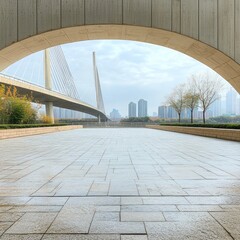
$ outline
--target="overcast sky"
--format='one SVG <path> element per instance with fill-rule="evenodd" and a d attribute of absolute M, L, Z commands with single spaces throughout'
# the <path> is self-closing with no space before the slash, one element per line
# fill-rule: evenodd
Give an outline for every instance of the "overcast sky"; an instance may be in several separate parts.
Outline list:
<path fill-rule="evenodd" d="M 148 101 L 148 114 L 151 116 L 153 112 L 157 112 L 158 106 L 164 103 L 166 97 L 176 85 L 187 80 L 191 74 L 202 72 L 212 72 L 211 69 L 197 61 L 183 54 L 165 47 L 149 44 L 131 41 L 109 40 L 94 40 L 90 41 L 84 41 L 76 43 L 61 45 L 75 80 L 81 99 L 93 105 L 96 105 L 94 83 L 92 57 L 92 51 L 96 52 L 97 63 L 105 106 L 108 115 L 113 108 L 117 108 L 122 116 L 127 116 L 128 108 L 128 103 L 132 101 L 137 103 L 138 100 L 142 98 Z M 42 68 L 39 63 L 42 59 L 41 54 L 37 54 L 27 58 L 27 64 L 32 66 L 34 61 L 38 66 L 34 68 Z M 32 75 L 36 78 L 36 74 L 37 70 L 32 67 Z M 14 66 L 14 71 L 18 67 Z M 18 68 L 23 69 L 22 66 Z"/>
<path fill-rule="evenodd" d="M 131 41 L 106 40 L 104 41 L 86 41 L 72 44 L 62 45 L 63 49 L 70 66 L 73 73 L 81 96 L 92 103 L 96 100 L 93 97 L 89 98 L 89 92 L 94 97 L 94 92 L 92 62 L 92 51 L 96 52 L 97 61 L 105 107 L 108 114 L 114 108 L 118 109 L 122 116 L 126 116 L 128 109 L 128 103 L 132 101 L 137 103 L 138 100 L 142 98 L 148 101 L 148 114 L 152 115 L 153 112 L 157 112 L 158 106 L 164 103 L 167 96 L 178 83 L 186 81 L 191 74 L 198 72 L 211 72 L 211 69 L 190 57 L 171 49 L 155 45 Z"/>

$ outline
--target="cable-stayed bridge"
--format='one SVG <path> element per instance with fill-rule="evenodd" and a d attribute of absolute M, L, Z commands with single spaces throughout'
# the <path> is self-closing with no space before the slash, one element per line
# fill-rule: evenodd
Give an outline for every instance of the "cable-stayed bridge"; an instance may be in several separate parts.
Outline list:
<path fill-rule="evenodd" d="M 105 112 L 101 89 L 99 77 L 97 68 L 96 64 L 95 53 L 93 53 L 93 72 L 95 83 L 96 102 L 97 108 L 91 105 L 80 100 L 80 97 L 77 89 L 75 85 L 74 80 L 63 52 L 60 46 L 44 50 L 43 63 L 43 67 L 44 69 L 43 74 L 44 82 L 43 86 L 38 85 L 21 78 L 15 76 L 15 74 L 9 75 L 7 70 L 1 73 L 0 74 L 0 82 L 7 86 L 15 86 L 20 94 L 31 94 L 33 98 L 33 102 L 45 104 L 46 108 L 46 115 L 48 116 L 54 121 L 53 107 L 56 107 L 73 110 L 89 114 L 97 117 L 101 121 L 106 121 L 107 119 Z M 20 67 L 20 71 L 23 73 L 27 70 Z"/>

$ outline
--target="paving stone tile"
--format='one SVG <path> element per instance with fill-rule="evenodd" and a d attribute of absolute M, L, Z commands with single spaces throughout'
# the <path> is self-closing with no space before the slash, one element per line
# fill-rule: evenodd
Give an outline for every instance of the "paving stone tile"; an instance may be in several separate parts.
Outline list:
<path fill-rule="evenodd" d="M 62 206 L 41 206 L 33 205 L 35 206 L 29 205 L 25 205 L 23 206 L 13 207 L 8 211 L 11 212 L 59 212 L 61 210 Z"/>
<path fill-rule="evenodd" d="M 142 198 L 145 205 L 146 204 L 159 204 L 157 205 L 162 204 L 168 204 L 166 205 L 175 204 L 188 204 L 187 200 L 183 197 L 168 197 L 162 196 L 164 197 L 144 197 Z"/>
<path fill-rule="evenodd" d="M 222 211 L 223 209 L 218 205 L 177 205 L 177 207 L 180 211 L 193 212 L 201 212 Z M 240 211 L 240 208 L 239 209 Z"/>
<path fill-rule="evenodd" d="M 144 222 L 151 221 L 149 222 L 161 221 L 165 221 L 165 219 L 162 213 L 160 212 L 121 212 L 121 221 L 124 222 Z"/>
<path fill-rule="evenodd" d="M 0 222 L 0 236 L 14 223 L 11 222 Z"/>
<path fill-rule="evenodd" d="M 187 200 L 192 204 L 222 204 L 220 205 L 227 204 L 232 204 L 232 205 L 236 204 L 240 204 L 240 196 L 214 196 L 194 197 L 190 196 L 192 197 L 186 197 Z"/>
<path fill-rule="evenodd" d="M 210 221 L 214 221 L 214 218 L 207 212 L 164 212 L 163 214 L 166 220 L 166 221 L 173 222 L 186 222 L 191 221 L 196 222 L 201 221 L 206 222 Z"/>
<path fill-rule="evenodd" d="M 8 213 L 4 212 L 6 213 L 0 213 L 0 222 L 14 222 L 16 221 L 23 216 L 23 213 L 12 213 L 6 212 Z"/>
<path fill-rule="evenodd" d="M 119 212 L 96 212 L 94 216 L 93 222 L 94 221 L 115 221 L 119 222 L 120 220 L 120 216 Z"/>
<path fill-rule="evenodd" d="M 210 214 L 228 231 L 234 239 L 240 239 L 240 216 L 239 212 L 231 212 L 230 214 L 227 212 L 215 212 Z"/>
<path fill-rule="evenodd" d="M 23 234 L 19 235 L 11 234 L 4 234 L 0 239 L 3 240 L 41 240 L 43 235 L 41 234 Z"/>
<path fill-rule="evenodd" d="M 68 199 L 67 197 L 33 197 L 28 203 L 27 201 L 27 205 L 53 205 L 55 206 L 59 205 L 61 206 L 65 204 Z"/>
<path fill-rule="evenodd" d="M 124 181 L 122 178 L 122 181 L 117 180 L 117 181 L 112 180 L 110 186 L 108 194 L 111 195 L 121 196 L 125 195 L 129 196 L 134 195 L 138 195 L 138 192 L 137 187 L 135 181 L 129 180 L 131 181 Z M 120 176 L 122 176 L 122 174 L 126 174 L 127 177 L 128 175 L 126 173 L 125 169 Z"/>
<path fill-rule="evenodd" d="M 1 206 L 10 205 L 21 205 L 26 203 L 32 198 L 28 197 L 14 197 L 8 196 L 10 197 L 0 197 L 0 204 Z"/>
<path fill-rule="evenodd" d="M 69 205 L 76 205 L 74 206 L 83 205 L 90 205 L 101 206 L 105 206 L 109 205 L 111 206 L 116 205 L 120 205 L 120 197 L 70 197 L 67 203 Z"/>
<path fill-rule="evenodd" d="M 240 205 L 220 205 L 221 211 L 240 211 Z"/>
<path fill-rule="evenodd" d="M 128 234 L 145 233 L 145 228 L 143 223 L 141 222 L 126 222 L 102 221 L 94 221 L 91 226 L 90 231 L 90 233 L 100 233 L 105 234 L 103 233 L 122 234 Z"/>
<path fill-rule="evenodd" d="M 174 205 L 128 205 L 130 206 L 126 205 L 125 206 L 121 206 L 121 211 L 124 212 L 159 212 L 170 211 L 174 211 L 174 212 L 178 211 L 177 207 Z"/>
<path fill-rule="evenodd" d="M 119 212 L 120 210 L 120 206 L 95 206 L 96 211 L 103 212 Z"/>
<path fill-rule="evenodd" d="M 0 206 L 0 213 L 3 213 L 8 211 L 13 207 L 11 206 L 4 206 L 6 207 Z"/>
<path fill-rule="evenodd" d="M 92 185 L 88 193 L 88 195 L 95 195 L 93 196 L 100 195 L 106 195 L 108 194 L 110 182 L 103 182 L 95 181 Z M 106 173 L 104 173 L 103 178 L 105 174 Z M 104 169 L 103 170 L 104 172 Z"/>
<path fill-rule="evenodd" d="M 148 239 L 147 235 L 122 235 L 121 238 L 121 240 L 148 240 Z"/>
<path fill-rule="evenodd" d="M 56 218 L 49 229 L 48 229 L 47 233 L 64 233 L 68 234 L 79 233 L 88 233 L 89 231 L 90 225 L 92 221 L 95 211 L 94 207 L 82 206 L 84 207 L 73 207 L 65 206 L 57 216 Z"/>
<path fill-rule="evenodd" d="M 10 227 L 6 233 L 11 234 L 22 234 L 45 233 L 53 221 L 56 216 L 56 213 L 26 213 L 20 220 L 16 222 Z"/>
<path fill-rule="evenodd" d="M 95 234 L 84 235 L 78 234 L 69 234 L 71 235 L 63 234 L 45 234 L 42 240 L 120 240 L 120 235 L 116 235 L 112 234 L 110 235 L 102 234 L 101 235 Z"/>
<path fill-rule="evenodd" d="M 139 204 L 143 204 L 143 202 L 142 197 L 121 197 L 121 205 L 131 205 L 131 204 L 135 205 Z"/>
<path fill-rule="evenodd" d="M 148 235 L 148 239 L 151 240 L 155 240 L 159 239 L 164 240 L 177 240 L 181 239 L 196 240 L 196 239 L 205 240 L 213 239 L 220 240 L 228 240 L 232 239 L 229 235 L 220 225 L 215 222 L 208 222 L 204 224 L 203 222 L 165 222 L 153 223 L 147 222 L 146 227 Z"/>

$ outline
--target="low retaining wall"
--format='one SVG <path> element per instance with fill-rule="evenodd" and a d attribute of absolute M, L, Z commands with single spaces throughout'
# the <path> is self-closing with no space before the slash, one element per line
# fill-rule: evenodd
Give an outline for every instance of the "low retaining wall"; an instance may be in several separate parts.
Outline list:
<path fill-rule="evenodd" d="M 180 133 L 196 135 L 200 136 L 217 138 L 221 139 L 237 141 L 240 141 L 240 130 L 236 129 L 228 129 L 210 128 L 192 127 L 172 126 L 164 126 L 148 125 L 145 127 L 149 128 L 162 130 L 167 131 L 176 132 Z"/>
<path fill-rule="evenodd" d="M 68 126 L 62 126 L 46 127 L 28 128 L 12 129 L 8 129 L 0 130 L 0 139 L 4 139 L 20 137 L 34 135 L 50 133 L 61 131 L 72 130 L 82 128 L 82 125 L 72 125 Z"/>

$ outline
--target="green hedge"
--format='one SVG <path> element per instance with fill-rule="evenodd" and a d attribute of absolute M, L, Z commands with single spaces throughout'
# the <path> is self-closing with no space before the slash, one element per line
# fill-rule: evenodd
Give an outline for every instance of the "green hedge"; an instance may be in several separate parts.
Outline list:
<path fill-rule="evenodd" d="M 11 129 L 26 128 L 32 128 L 47 127 L 61 126 L 70 125 L 68 124 L 60 123 L 62 124 L 0 124 L 0 129 Z"/>
<path fill-rule="evenodd" d="M 185 123 L 181 124 L 176 123 L 174 124 L 162 123 L 159 125 L 166 126 L 174 126 L 191 127 L 198 127 L 211 128 L 215 128 L 232 129 L 240 129 L 240 124 L 183 124 Z"/>

